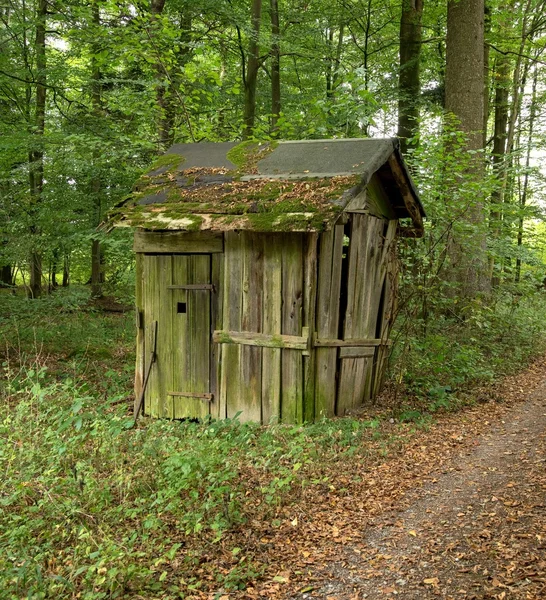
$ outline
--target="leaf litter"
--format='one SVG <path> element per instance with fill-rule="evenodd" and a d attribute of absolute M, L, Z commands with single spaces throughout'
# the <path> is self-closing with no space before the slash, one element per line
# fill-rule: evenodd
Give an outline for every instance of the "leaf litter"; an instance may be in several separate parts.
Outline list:
<path fill-rule="evenodd" d="M 373 451 L 366 457 L 322 466 L 325 484 L 303 488 L 276 511 L 276 519 L 261 519 L 259 509 L 251 524 L 225 535 L 221 547 L 242 546 L 242 557 L 253 564 L 257 574 L 249 579 L 245 590 L 236 591 L 214 588 L 212 572 L 234 567 L 213 556 L 201 575 L 211 583 L 191 598 L 285 598 L 351 600 L 368 598 L 529 600 L 546 598 L 546 411 L 545 356 L 525 371 L 481 392 L 481 403 L 454 413 L 443 414 L 427 429 L 396 426 L 398 439 L 385 456 Z"/>

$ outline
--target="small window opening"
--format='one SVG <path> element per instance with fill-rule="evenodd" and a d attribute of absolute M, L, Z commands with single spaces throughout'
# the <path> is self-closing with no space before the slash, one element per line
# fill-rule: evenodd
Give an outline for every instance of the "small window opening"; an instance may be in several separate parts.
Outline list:
<path fill-rule="evenodd" d="M 345 314 L 346 314 L 348 299 L 348 284 L 349 262 L 349 250 L 351 234 L 351 222 L 349 221 L 344 228 L 343 250 L 342 254 L 341 273 L 340 304 L 339 306 L 340 310 L 339 314 L 338 335 L 339 339 L 343 339 L 344 335 Z"/>
<path fill-rule="evenodd" d="M 375 335 L 376 339 L 381 339 L 382 337 L 385 317 L 385 307 L 387 284 L 387 279 L 385 278 L 382 289 L 380 299 L 378 310 Z"/>
<path fill-rule="evenodd" d="M 186 302 L 178 302 L 177 305 L 177 313 L 180 314 L 186 314 L 187 310 L 187 306 Z"/>

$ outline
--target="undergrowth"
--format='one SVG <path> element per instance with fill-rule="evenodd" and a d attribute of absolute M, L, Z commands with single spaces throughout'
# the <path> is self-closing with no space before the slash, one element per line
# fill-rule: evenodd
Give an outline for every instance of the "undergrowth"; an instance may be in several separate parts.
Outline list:
<path fill-rule="evenodd" d="M 21 370 L 4 383 L 0 413 L 0 460 L 4 470 L 0 486 L 0 590 L 0 597 L 62 598 L 79 593 L 82 598 L 115 598 L 138 592 L 149 597 L 179 597 L 203 584 L 195 575 L 195 567 L 207 545 L 222 544 L 224 534 L 246 526 L 252 518 L 268 519 L 275 528 L 278 508 L 307 486 L 328 484 L 319 466 L 324 461 L 346 460 L 367 453 L 367 444 L 381 438 L 377 422 L 352 420 L 326 421 L 308 427 L 275 425 L 267 428 L 235 421 L 192 423 L 143 420 L 137 429 L 116 395 L 100 401 L 88 388 L 69 379 L 54 383 L 48 382 L 47 370 Z M 256 577 L 260 571 L 248 560 L 217 572 L 218 584 L 227 588 L 244 586 L 246 577 Z"/>
<path fill-rule="evenodd" d="M 237 590 L 260 575 L 264 565 L 227 541 L 258 519 L 279 527 L 279 509 L 298 499 L 307 487 L 329 485 L 323 465 L 366 456 L 375 442 L 384 453 L 387 446 L 378 420 L 326 420 L 310 426 L 261 426 L 230 421 L 193 423 L 142 419 L 135 429 L 131 415 L 134 315 L 104 315 L 88 304 L 85 293 L 76 290 L 32 302 L 9 295 L 1 296 L 0 459 L 0 598 L 50 598 L 77 597 L 89 599 L 143 596 L 149 598 L 182 598 L 205 585 Z M 202 566 L 204 556 L 217 555 L 213 566 Z"/>
<path fill-rule="evenodd" d="M 462 319 L 446 319 L 417 334 L 398 344 L 398 375 L 404 394 L 395 421 L 411 421 L 410 425 L 392 423 L 384 416 L 325 420 L 305 426 L 240 424 L 237 420 L 195 423 L 144 419 L 132 427 L 133 314 L 105 315 L 88 305 L 85 294 L 75 291 L 33 303 L 8 296 L 1 297 L 0 458 L 0 598 L 80 598 L 90 600 L 121 597 L 184 598 L 196 590 L 238 590 L 262 574 L 265 563 L 243 544 L 249 530 L 281 527 L 285 507 L 303 501 L 310 491 L 315 498 L 330 487 L 331 470 L 344 470 L 357 481 L 364 467 L 404 449 L 404 440 L 419 426 L 429 427 L 433 412 L 456 408 L 460 392 L 517 367 L 545 347 L 539 315 L 546 305 L 541 293 L 514 306 L 502 298 L 494 308 L 481 307 Z"/>
<path fill-rule="evenodd" d="M 524 368 L 531 360 L 546 351 L 546 335 L 543 316 L 546 312 L 546 292 L 535 291 L 526 295 L 500 292 L 486 302 L 478 299 L 460 311 L 448 310 L 449 300 L 445 299 L 444 306 L 437 306 L 429 315 L 409 310 L 400 317 L 395 336 L 396 342 L 391 360 L 390 385 L 393 391 L 396 416 L 402 420 L 413 421 L 427 419 L 430 414 L 442 410 L 454 410 L 474 400 L 476 387 L 486 385 Z"/>

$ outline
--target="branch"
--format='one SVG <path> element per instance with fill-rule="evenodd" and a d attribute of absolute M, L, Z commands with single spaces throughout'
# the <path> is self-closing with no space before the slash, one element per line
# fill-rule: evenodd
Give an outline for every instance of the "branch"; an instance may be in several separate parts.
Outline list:
<path fill-rule="evenodd" d="M 57 95 L 70 104 L 74 103 L 86 109 L 89 109 L 86 105 L 76 100 L 66 97 L 63 93 L 59 91 L 57 87 L 47 84 L 43 82 L 39 82 L 33 79 L 31 80 L 25 79 L 9 73 L 0 69 L 0 75 L 3 75 L 9 78 L 20 82 L 29 85 L 42 85 L 42 86 L 52 90 Z"/>
<path fill-rule="evenodd" d="M 493 44 L 488 42 L 489 47 L 490 47 L 497 52 L 505 56 L 509 55 L 513 55 L 522 58 L 524 58 L 538 64 L 546 65 L 546 61 L 539 60 L 538 58 L 544 49 L 540 49 L 537 57 L 534 57 L 514 51 L 508 50 L 502 50 Z"/>

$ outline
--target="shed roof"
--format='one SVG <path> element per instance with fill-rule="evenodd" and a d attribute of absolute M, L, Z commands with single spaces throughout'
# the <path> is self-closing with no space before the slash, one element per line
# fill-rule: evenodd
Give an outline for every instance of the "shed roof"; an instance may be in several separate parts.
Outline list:
<path fill-rule="evenodd" d="M 422 228 L 423 208 L 400 153 L 396 139 L 343 139 L 298 141 L 197 143 L 174 145 L 138 180 L 131 195 L 115 208 L 110 218 L 115 226 L 134 226 L 154 230 L 184 230 L 188 231 L 245 229 L 257 231 L 320 231 L 328 228 L 347 207 L 350 201 L 361 193 L 376 171 L 383 184 L 396 217 L 412 219 L 415 232 Z"/>

